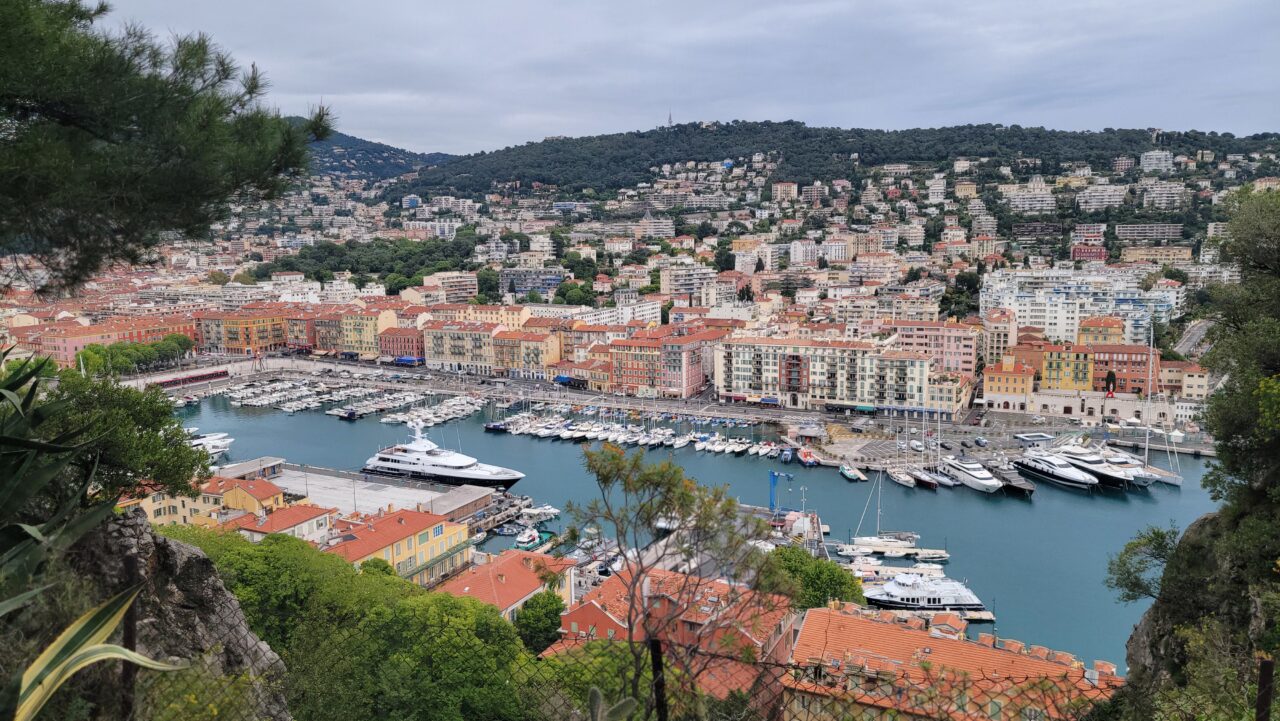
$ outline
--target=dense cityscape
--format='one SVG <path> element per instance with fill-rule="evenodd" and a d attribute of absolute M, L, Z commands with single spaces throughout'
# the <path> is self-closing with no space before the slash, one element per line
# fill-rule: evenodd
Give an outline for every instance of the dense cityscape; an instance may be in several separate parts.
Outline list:
<path fill-rule="evenodd" d="M 4 713 L 18 719 L 679 719 L 821 721 L 843 719 L 1269 719 L 1280 613 L 1275 453 L 1280 446 L 1279 314 L 1280 137 L 1154 128 L 1063 131 L 995 124 L 894 131 L 809 127 L 802 123 L 666 119 L 647 131 L 545 139 L 470 155 L 416 152 L 338 132 L 328 107 L 290 118 L 258 105 L 264 85 L 198 37 L 163 41 L 97 29 L 105 9 L 23 0 L 0 15 L 39 62 L 0 84 L 0 167 L 25 169 L 0 185 L 0 359 L 1 613 L 7 615 Z M 101 116 L 89 123 L 46 95 L 61 61 L 102 83 L 80 83 Z"/>

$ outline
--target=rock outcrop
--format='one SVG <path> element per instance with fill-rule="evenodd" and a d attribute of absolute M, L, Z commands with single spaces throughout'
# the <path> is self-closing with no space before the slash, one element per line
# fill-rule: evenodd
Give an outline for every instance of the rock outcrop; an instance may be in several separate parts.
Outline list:
<path fill-rule="evenodd" d="M 289 721 L 290 717 L 283 692 L 284 664 L 274 650 L 251 630 L 235 596 L 226 589 L 211 560 L 198 548 L 155 534 L 144 512 L 136 510 L 110 520 L 81 541 L 71 556 L 72 564 L 96 581 L 106 596 L 140 583 L 143 588 L 136 602 L 136 649 L 152 658 L 168 660 L 189 659 L 195 668 L 172 681 L 198 685 L 192 691 L 222 698 L 225 703 L 251 704 L 255 718 Z"/>

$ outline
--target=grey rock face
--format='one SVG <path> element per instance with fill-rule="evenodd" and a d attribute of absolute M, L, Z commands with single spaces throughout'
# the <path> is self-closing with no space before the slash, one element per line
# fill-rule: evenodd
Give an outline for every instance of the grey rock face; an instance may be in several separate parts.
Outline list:
<path fill-rule="evenodd" d="M 203 702 L 206 697 L 217 705 L 251 706 L 254 717 L 279 721 L 290 721 L 283 689 L 284 665 L 277 653 L 251 630 L 235 596 L 226 589 L 211 560 L 198 548 L 155 534 L 142 510 L 136 510 L 113 519 L 82 540 L 73 556 L 73 564 L 96 579 L 107 594 L 114 594 L 140 582 L 142 590 L 135 602 L 138 651 L 158 660 L 190 660 L 195 670 L 148 678 L 154 684 L 173 684 L 172 692 L 188 690 Z"/>

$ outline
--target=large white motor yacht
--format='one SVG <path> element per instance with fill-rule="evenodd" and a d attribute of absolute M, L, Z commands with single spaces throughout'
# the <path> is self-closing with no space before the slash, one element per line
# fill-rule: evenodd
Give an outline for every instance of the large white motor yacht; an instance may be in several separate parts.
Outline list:
<path fill-rule="evenodd" d="M 1060 456 L 1044 452 L 1030 451 L 1020 458 L 1014 460 L 1013 464 L 1018 471 L 1034 480 L 1045 481 L 1069 487 L 1088 489 L 1097 488 L 1099 481 L 1095 476 L 1076 467 Z"/>
<path fill-rule="evenodd" d="M 442 448 L 422 435 L 422 426 L 416 423 L 411 425 L 415 435 L 409 443 L 384 448 L 365 462 L 364 472 L 372 474 L 430 479 L 452 484 L 467 484 L 488 487 L 509 487 L 522 478 L 525 474 L 511 469 L 480 463 L 475 458 L 453 451 Z"/>
<path fill-rule="evenodd" d="M 988 493 L 992 493 L 1002 488 L 1003 484 L 990 473 L 982 464 L 975 460 L 958 458 L 954 456 L 946 456 L 939 468 L 940 472 L 975 490 Z"/>
<path fill-rule="evenodd" d="M 896 576 L 890 581 L 878 587 L 869 587 L 864 591 L 867 601 L 872 605 L 883 608 L 935 611 L 985 611 L 984 605 L 978 597 L 961 582 L 940 576 L 928 577 L 910 573 L 904 573 Z"/>

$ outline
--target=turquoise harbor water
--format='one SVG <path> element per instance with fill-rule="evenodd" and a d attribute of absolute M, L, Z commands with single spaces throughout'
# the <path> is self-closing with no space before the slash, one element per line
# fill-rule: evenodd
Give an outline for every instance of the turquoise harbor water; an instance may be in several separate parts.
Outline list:
<path fill-rule="evenodd" d="M 1206 461 L 1182 457 L 1183 488 L 1155 484 L 1149 491 L 1087 494 L 1041 484 L 1032 500 L 983 495 L 962 487 L 933 492 L 883 485 L 883 524 L 886 528 L 916 530 L 926 547 L 946 547 L 952 555 L 946 574 L 967 583 L 997 616 L 997 634 L 1074 653 L 1083 660 L 1105 659 L 1124 667 L 1124 643 L 1145 606 L 1119 604 L 1103 583 L 1108 554 L 1116 552 L 1137 530 L 1151 524 L 1183 527 L 1215 506 L 1199 483 Z M 316 411 L 287 415 L 276 410 L 232 407 L 221 397 L 177 411 L 185 424 L 209 432 L 226 432 L 236 439 L 229 460 L 244 460 L 266 455 L 281 456 L 295 463 L 356 470 L 377 448 L 407 438 L 405 426 L 378 423 L 376 416 L 349 423 Z M 705 484 L 728 484 L 742 503 L 768 504 L 768 472 L 772 467 L 794 473 L 794 481 L 779 485 L 779 502 L 799 509 L 803 492 L 805 505 L 818 511 L 835 541 L 848 536 L 862 514 L 873 484 L 846 482 L 833 467 L 807 469 L 760 458 L 698 454 L 691 445 L 681 450 L 659 449 L 646 452 L 655 459 L 671 456 L 694 478 Z M 586 499 L 595 491 L 594 481 L 582 467 L 581 449 L 575 444 L 529 437 L 484 433 L 482 415 L 432 428 L 429 436 L 438 443 L 495 464 L 516 468 L 528 475 L 513 490 L 562 508 L 567 500 Z M 862 530 L 874 531 L 874 505 Z M 1167 459 L 1152 452 L 1156 463 L 1168 467 Z"/>

